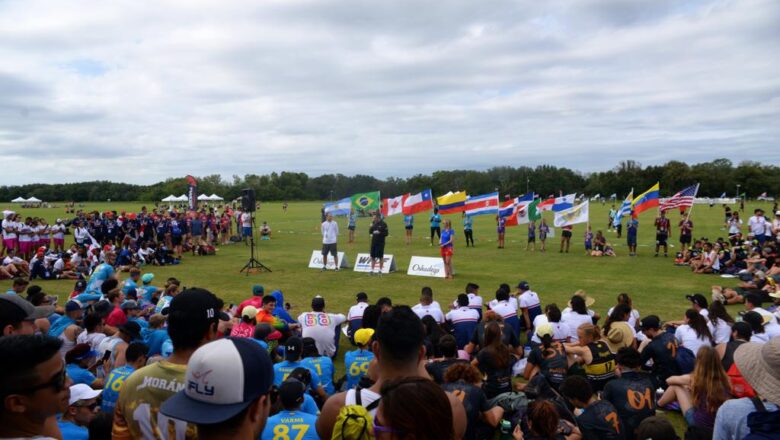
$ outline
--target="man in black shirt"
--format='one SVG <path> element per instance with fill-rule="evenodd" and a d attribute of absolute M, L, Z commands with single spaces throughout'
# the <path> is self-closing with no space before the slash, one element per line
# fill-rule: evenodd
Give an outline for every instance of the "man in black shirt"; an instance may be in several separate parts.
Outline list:
<path fill-rule="evenodd" d="M 576 419 L 584 440 L 625 440 L 625 429 L 615 408 L 608 400 L 597 400 L 587 379 L 581 376 L 570 376 L 560 385 L 560 392 L 575 408 L 582 408 L 583 411 Z"/>
<path fill-rule="evenodd" d="M 650 359 L 654 363 L 650 369 L 655 387 L 667 388 L 666 379 L 671 376 L 680 374 L 676 360 L 677 350 L 677 341 L 673 335 L 660 329 L 660 319 L 655 315 L 649 315 L 640 321 L 641 332 L 648 338 L 641 345 L 639 350 L 641 354 L 641 362 L 644 367 Z"/>
<path fill-rule="evenodd" d="M 655 414 L 654 384 L 650 376 L 640 371 L 641 363 L 640 353 L 632 347 L 624 347 L 619 350 L 616 356 L 618 378 L 607 383 L 604 389 L 603 399 L 610 401 L 616 409 L 626 429 L 625 436 L 627 440 L 634 440 L 635 432 L 642 420 Z"/>
<path fill-rule="evenodd" d="M 381 275 L 383 268 L 383 259 L 384 255 L 385 239 L 388 234 L 388 225 L 381 219 L 381 215 L 378 211 L 374 213 L 374 218 L 373 223 L 369 229 L 369 233 L 371 236 L 371 247 L 370 251 L 371 263 L 371 274 L 373 274 L 377 261 L 379 264 L 379 275 Z"/>
<path fill-rule="evenodd" d="M 467 363 L 468 361 L 457 358 L 457 345 L 454 336 L 450 335 L 444 335 L 439 339 L 438 348 L 443 357 L 443 358 L 433 360 L 425 366 L 427 371 L 436 383 L 440 384 L 444 383 L 444 374 L 447 369 L 454 364 L 461 363 Z"/>

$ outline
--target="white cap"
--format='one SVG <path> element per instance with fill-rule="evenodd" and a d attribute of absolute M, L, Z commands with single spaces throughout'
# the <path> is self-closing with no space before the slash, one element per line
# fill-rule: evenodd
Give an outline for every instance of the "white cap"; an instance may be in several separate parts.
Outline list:
<path fill-rule="evenodd" d="M 780 216 L 780 211 L 776 211 L 775 215 L 778 216 Z"/>
<path fill-rule="evenodd" d="M 102 392 L 102 390 L 96 390 L 85 384 L 77 384 L 70 387 L 70 392 L 69 405 L 73 405 L 79 401 L 84 400 L 88 400 L 93 399 L 99 396 Z"/>

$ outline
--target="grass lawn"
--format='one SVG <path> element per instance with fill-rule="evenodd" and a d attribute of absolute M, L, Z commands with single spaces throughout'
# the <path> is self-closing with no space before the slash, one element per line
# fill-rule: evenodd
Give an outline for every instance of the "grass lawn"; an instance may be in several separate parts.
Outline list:
<path fill-rule="evenodd" d="M 669 258 L 653 257 L 655 230 L 652 224 L 657 213 L 647 211 L 640 216 L 638 257 L 628 257 L 624 238 L 618 240 L 614 232 L 605 232 L 608 241 L 615 246 L 618 257 L 593 258 L 585 255 L 583 245 L 584 225 L 575 225 L 571 253 L 558 253 L 560 230 L 555 229 L 555 238 L 548 239 L 548 252 L 526 251 L 526 225 L 507 228 L 506 249 L 497 249 L 494 218 L 490 216 L 476 217 L 474 224 L 475 248 L 466 248 L 463 239 L 460 214 L 449 216 L 457 232 L 453 262 L 455 269 L 455 280 L 407 276 L 406 271 L 411 256 L 438 256 L 438 246 L 430 247 L 427 212 L 416 217 L 413 244 L 405 246 L 402 215 L 387 218 L 390 234 L 387 240 L 386 253 L 395 255 L 399 271 L 382 277 L 375 277 L 346 270 L 324 273 L 306 267 L 312 251 L 321 247 L 320 224 L 320 202 L 291 203 L 284 214 L 280 203 L 267 202 L 256 215 L 257 224 L 267 221 L 274 231 L 270 241 L 256 241 L 258 258 L 273 271 L 247 275 L 238 272 L 249 258 L 249 248 L 242 244 L 221 245 L 215 257 L 185 256 L 181 265 L 143 269 L 154 273 L 160 285 L 167 277 L 176 276 L 184 285 L 208 288 L 229 303 L 237 303 L 250 296 L 252 284 L 263 284 L 267 292 L 280 288 L 293 308 L 290 313 L 294 316 L 308 310 L 311 298 L 318 293 L 326 298 L 326 311 L 346 313 L 357 292 L 366 291 L 371 302 L 382 296 L 390 296 L 396 304 L 417 304 L 422 286 L 432 286 L 436 298 L 442 305 L 452 302 L 468 281 L 481 285 L 480 293 L 486 301 L 492 299 L 499 284 L 506 282 L 513 286 L 526 279 L 545 305 L 554 302 L 563 307 L 576 289 L 583 289 L 597 300 L 593 307 L 604 317 L 620 291 L 629 293 L 642 316 L 657 314 L 664 320 L 681 319 L 688 305 L 685 294 L 700 292 L 709 298 L 710 286 L 716 284 L 734 285 L 735 281 L 708 275 L 693 275 L 687 267 L 675 267 L 672 263 L 674 254 L 678 249 L 676 223 L 681 219 L 677 212 L 671 214 L 673 229 Z M 719 206 L 696 205 L 691 215 L 695 237 L 707 236 L 711 241 L 727 235 L 722 229 L 723 209 Z M 358 218 L 355 244 L 347 244 L 346 219 L 338 218 L 341 233 L 338 246 L 353 262 L 357 253 L 369 251 L 368 218 Z M 59 295 L 61 304 L 74 285 L 72 281 L 38 281 L 48 293 Z M 591 220 L 594 232 L 606 226 L 610 205 L 591 204 Z M 89 203 L 83 209 L 139 211 L 142 203 Z M 62 208 L 20 210 L 23 215 L 44 217 L 51 222 L 65 214 Z M 748 203 L 743 218 L 746 223 L 754 208 L 761 206 L 769 212 L 770 204 Z M 3 291 L 10 286 L 10 281 L 0 281 Z M 548 223 L 552 224 L 552 213 L 545 213 Z M 341 352 L 349 348 L 342 338 Z M 735 314 L 742 307 L 734 307 L 729 310 Z M 1 209 L 15 209 L 10 203 Z M 66 243 L 72 243 L 72 236 L 67 236 Z M 339 373 L 343 373 L 343 364 L 339 364 Z"/>

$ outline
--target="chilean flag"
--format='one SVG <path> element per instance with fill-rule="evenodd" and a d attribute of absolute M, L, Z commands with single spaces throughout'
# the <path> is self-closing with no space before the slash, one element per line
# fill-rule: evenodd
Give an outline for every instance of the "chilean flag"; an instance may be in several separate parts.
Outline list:
<path fill-rule="evenodd" d="M 432 193 L 430 189 L 425 190 L 416 194 L 408 196 L 402 203 L 402 211 L 404 215 L 411 215 L 433 209 Z"/>
<path fill-rule="evenodd" d="M 409 197 L 409 193 L 403 195 L 392 198 L 387 198 L 383 200 L 382 209 L 382 213 L 385 217 L 403 213 L 403 209 L 404 201 Z"/>
<path fill-rule="evenodd" d="M 466 215 L 474 216 L 472 215 L 497 214 L 498 212 L 498 192 L 477 196 L 469 196 L 466 201 L 465 208 Z"/>

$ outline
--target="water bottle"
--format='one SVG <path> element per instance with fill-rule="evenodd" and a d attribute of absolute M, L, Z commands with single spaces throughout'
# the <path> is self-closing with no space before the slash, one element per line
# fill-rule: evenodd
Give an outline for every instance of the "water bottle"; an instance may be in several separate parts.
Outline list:
<path fill-rule="evenodd" d="M 510 421 L 505 419 L 502 419 L 499 425 L 500 434 L 499 438 L 502 440 L 512 439 L 512 425 Z"/>

